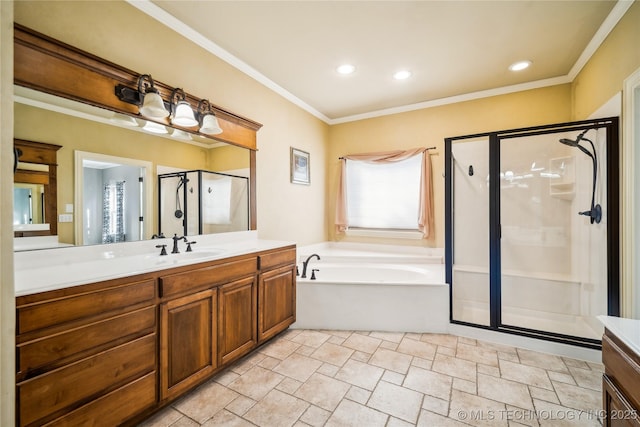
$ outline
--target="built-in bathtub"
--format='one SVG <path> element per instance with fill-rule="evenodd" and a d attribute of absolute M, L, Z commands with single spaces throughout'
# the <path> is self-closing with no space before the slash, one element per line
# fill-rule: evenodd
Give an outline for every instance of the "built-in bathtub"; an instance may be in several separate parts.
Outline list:
<path fill-rule="evenodd" d="M 293 327 L 303 329 L 357 330 L 375 331 L 446 332 L 449 321 L 449 290 L 444 278 L 444 268 L 442 250 L 429 248 L 330 242 L 307 246 L 298 247 L 300 275 L 303 269 L 302 263 L 311 254 L 318 254 L 321 259 L 310 260 L 307 270 L 307 278 L 298 277 L 297 288 L 297 320 Z M 311 280 L 312 269 L 318 269 L 315 280 Z"/>

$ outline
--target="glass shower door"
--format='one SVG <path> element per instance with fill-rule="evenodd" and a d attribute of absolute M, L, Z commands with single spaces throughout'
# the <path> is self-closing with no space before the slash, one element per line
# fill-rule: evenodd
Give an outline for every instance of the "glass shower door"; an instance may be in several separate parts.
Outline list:
<path fill-rule="evenodd" d="M 564 338 L 575 337 L 598 340 L 602 335 L 603 329 L 595 316 L 607 313 L 607 246 L 605 132 L 592 129 L 583 134 L 580 130 L 502 138 L 500 142 L 500 217 L 501 235 L 500 244 L 501 258 L 500 311 L 501 327 L 545 332 Z M 594 191 L 594 159 L 598 159 Z M 597 213 L 596 205 L 601 206 Z"/>
<path fill-rule="evenodd" d="M 453 321 L 489 326 L 491 315 L 490 309 L 489 226 L 489 155 L 489 139 L 484 138 L 473 140 L 454 141 L 451 146 L 451 175 L 453 180 L 452 201 L 452 269 L 451 273 L 453 284 L 451 298 L 451 317 Z"/>

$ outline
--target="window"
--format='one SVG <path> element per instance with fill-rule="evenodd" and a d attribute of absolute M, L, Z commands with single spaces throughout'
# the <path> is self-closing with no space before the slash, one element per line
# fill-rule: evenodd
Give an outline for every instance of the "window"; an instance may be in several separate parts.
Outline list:
<path fill-rule="evenodd" d="M 376 163 L 364 161 L 346 160 L 346 188 L 347 222 L 349 228 L 356 228 L 418 230 L 418 220 L 420 208 L 420 190 L 422 154 L 400 161 L 385 163 Z"/>

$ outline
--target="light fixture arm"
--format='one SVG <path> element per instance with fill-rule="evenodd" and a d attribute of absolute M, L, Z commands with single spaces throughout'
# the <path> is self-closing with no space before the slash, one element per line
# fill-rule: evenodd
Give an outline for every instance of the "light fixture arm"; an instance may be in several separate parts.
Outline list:
<path fill-rule="evenodd" d="M 209 101 L 207 99 L 203 99 L 199 101 L 197 111 L 197 118 L 200 125 L 200 132 L 209 135 L 216 135 L 222 133 L 223 129 L 221 128 Z"/>
<path fill-rule="evenodd" d="M 142 74 L 138 79 L 138 92 L 143 95 L 148 92 L 158 93 L 158 91 L 155 87 L 153 79 L 150 74 Z M 147 81 L 147 84 L 144 82 Z"/>
<path fill-rule="evenodd" d="M 202 125 L 202 118 L 207 114 L 211 114 L 211 107 L 210 103 L 207 99 L 203 99 L 201 100 L 200 100 L 197 107 L 197 111 L 198 119 Z"/>
<path fill-rule="evenodd" d="M 178 103 L 182 101 L 187 102 L 186 99 L 186 95 L 183 89 L 181 88 L 175 88 L 172 92 L 170 99 L 170 103 L 171 113 L 174 114 Z"/>

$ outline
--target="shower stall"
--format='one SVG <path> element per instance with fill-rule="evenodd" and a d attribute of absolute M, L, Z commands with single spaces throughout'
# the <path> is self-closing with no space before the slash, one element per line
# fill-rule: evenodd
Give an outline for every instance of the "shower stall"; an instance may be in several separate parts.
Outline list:
<path fill-rule="evenodd" d="M 249 230 L 249 178 L 217 172 L 201 170 L 191 170 L 158 175 L 158 197 L 159 203 L 158 216 L 158 233 L 170 237 L 176 234 L 180 236 L 217 233 Z"/>
<path fill-rule="evenodd" d="M 450 285 L 451 322 L 599 349 L 603 329 L 596 315 L 619 315 L 619 247 L 618 118 L 610 118 L 445 138 L 446 278 Z"/>

